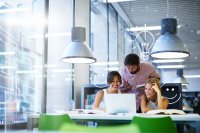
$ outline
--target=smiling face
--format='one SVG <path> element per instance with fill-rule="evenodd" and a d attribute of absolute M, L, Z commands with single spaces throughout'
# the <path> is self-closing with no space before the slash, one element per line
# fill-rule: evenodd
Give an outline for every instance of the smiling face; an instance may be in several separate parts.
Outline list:
<path fill-rule="evenodd" d="M 114 76 L 113 79 L 112 83 L 110 84 L 112 88 L 117 89 L 120 87 L 121 82 L 119 78 L 117 77 L 119 76 Z"/>
<path fill-rule="evenodd" d="M 181 98 L 182 99 L 180 87 L 176 85 L 174 85 L 170 86 L 166 84 L 167 85 L 163 85 L 162 90 L 164 98 L 165 96 L 169 101 L 169 106 L 167 107 L 172 108 L 179 109 L 179 108 L 181 109 L 182 104 L 181 100 L 182 102 Z"/>
<path fill-rule="evenodd" d="M 165 88 L 165 95 L 167 95 L 168 100 L 169 98 L 169 103 L 172 103 L 177 101 L 178 100 L 179 100 L 180 95 L 177 88 L 173 87 L 169 87 Z"/>
<path fill-rule="evenodd" d="M 156 91 L 151 87 L 156 84 L 157 84 L 157 85 L 160 90 L 160 83 L 159 79 L 155 78 L 150 78 L 146 81 L 145 86 L 145 91 L 146 97 L 152 99 L 150 100 L 155 100 L 157 96 L 157 95 Z"/>
<path fill-rule="evenodd" d="M 154 89 L 152 88 L 152 84 L 151 83 L 147 83 L 145 86 L 145 93 L 147 97 L 148 98 L 152 99 L 156 97 L 156 93 Z"/>
<path fill-rule="evenodd" d="M 108 73 L 107 78 L 107 82 L 112 90 L 114 89 L 115 90 L 119 89 L 120 85 L 122 82 L 121 83 L 121 78 L 120 74 L 116 71 L 112 71 Z"/>

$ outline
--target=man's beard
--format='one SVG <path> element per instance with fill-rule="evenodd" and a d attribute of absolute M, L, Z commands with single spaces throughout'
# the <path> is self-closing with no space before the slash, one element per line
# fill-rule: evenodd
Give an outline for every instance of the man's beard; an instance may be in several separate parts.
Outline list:
<path fill-rule="evenodd" d="M 137 70 L 133 72 L 129 72 L 132 74 L 136 74 L 137 72 Z"/>
<path fill-rule="evenodd" d="M 140 69 L 139 65 L 136 71 L 129 72 L 132 74 L 136 74 Z"/>

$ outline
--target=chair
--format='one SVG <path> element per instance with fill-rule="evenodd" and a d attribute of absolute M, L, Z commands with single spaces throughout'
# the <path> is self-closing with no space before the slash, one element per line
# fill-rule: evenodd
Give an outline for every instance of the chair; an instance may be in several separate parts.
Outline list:
<path fill-rule="evenodd" d="M 113 126 L 103 126 L 97 127 L 96 131 L 94 132 L 97 133 L 141 133 L 139 127 L 135 124 L 131 124 L 133 125 L 129 124 L 127 125 L 119 125 L 115 126 L 117 125 Z"/>
<path fill-rule="evenodd" d="M 134 116 L 132 120 L 131 124 L 137 124 L 141 132 L 142 133 L 178 133 L 176 128 L 172 120 L 169 116 L 163 117 L 156 117 L 152 118 L 142 117 Z"/>
<path fill-rule="evenodd" d="M 79 132 L 84 133 L 141 133 L 137 125 L 133 124 L 122 125 L 114 126 L 106 126 L 92 127 L 88 127 L 80 125 L 75 125 L 65 124 L 61 127 L 60 131 L 65 132 L 72 132 L 76 133 L 74 132 L 81 133 Z"/>
<path fill-rule="evenodd" d="M 39 123 L 38 130 L 41 131 L 58 131 L 63 124 L 65 123 L 74 124 L 70 117 L 66 114 L 41 114 L 39 118 Z"/>

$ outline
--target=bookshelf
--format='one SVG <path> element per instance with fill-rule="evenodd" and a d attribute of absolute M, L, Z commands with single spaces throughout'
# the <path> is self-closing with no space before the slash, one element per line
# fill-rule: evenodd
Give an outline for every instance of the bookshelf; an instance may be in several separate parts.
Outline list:
<path fill-rule="evenodd" d="M 183 92 L 183 105 L 186 109 L 185 108 L 186 112 L 192 113 L 190 112 L 195 113 L 196 113 L 200 114 L 200 92 L 196 92 L 190 91 L 192 92 L 186 91 L 188 92 Z"/>
<path fill-rule="evenodd" d="M 92 106 L 97 92 L 100 90 L 109 87 L 105 84 L 100 84 L 96 85 L 92 84 L 85 84 L 87 85 L 83 85 L 81 88 L 81 108 L 84 109 L 92 109 Z"/>

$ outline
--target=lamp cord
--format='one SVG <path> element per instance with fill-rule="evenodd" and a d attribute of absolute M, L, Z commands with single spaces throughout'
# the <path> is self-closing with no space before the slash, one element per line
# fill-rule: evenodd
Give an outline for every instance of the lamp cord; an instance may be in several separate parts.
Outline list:
<path fill-rule="evenodd" d="M 72 27 L 75 27 L 75 0 L 71 1 L 73 2 L 72 4 L 73 6 L 72 15 L 72 19 L 73 23 L 72 21 Z M 71 97 L 72 102 L 74 99 L 74 83 L 73 76 L 71 78 L 72 84 Z M 71 69 L 74 70 L 74 65 L 73 62 L 71 66 L 73 68 Z M 74 71 L 73 71 L 73 75 L 74 75 Z M 71 104 L 71 103 L 70 102 L 70 104 Z"/>
<path fill-rule="evenodd" d="M 167 0 L 167 19 L 169 15 L 169 0 Z"/>
<path fill-rule="evenodd" d="M 75 27 L 75 0 L 71 1 L 74 3 L 72 3 L 73 7 L 72 14 L 72 18 L 73 24 L 72 22 L 72 27 Z"/>

